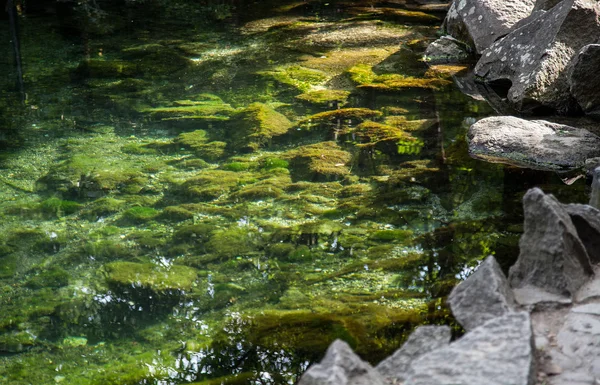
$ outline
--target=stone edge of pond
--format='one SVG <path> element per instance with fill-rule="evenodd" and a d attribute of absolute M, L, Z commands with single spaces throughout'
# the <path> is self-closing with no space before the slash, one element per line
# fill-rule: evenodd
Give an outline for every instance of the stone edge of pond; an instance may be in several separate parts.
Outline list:
<path fill-rule="evenodd" d="M 453 314 L 466 331 L 462 337 L 450 342 L 450 329 L 446 326 L 429 325 L 417 328 L 400 349 L 375 367 L 360 359 L 344 341 L 337 340 L 331 344 L 322 361 L 311 366 L 300 379 L 299 385 L 380 385 L 504 384 L 521 385 L 598 384 L 600 373 L 594 359 L 600 355 L 600 347 L 597 343 L 600 333 L 600 210 L 588 205 L 560 203 L 555 197 L 533 187 L 523 197 L 524 215 L 524 232 L 520 241 L 520 255 L 506 277 L 493 256 L 487 257 L 472 275 L 455 287 L 448 299 Z"/>

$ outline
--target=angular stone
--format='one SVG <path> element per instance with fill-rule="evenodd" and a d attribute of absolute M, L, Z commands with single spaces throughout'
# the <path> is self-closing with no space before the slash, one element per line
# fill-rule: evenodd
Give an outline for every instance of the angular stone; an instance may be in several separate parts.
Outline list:
<path fill-rule="evenodd" d="M 496 116 L 482 119 L 470 127 L 467 137 L 469 144 L 469 153 L 473 157 L 495 163 L 504 163 L 522 167 L 545 170 L 566 171 L 583 167 L 586 160 L 600 155 L 600 138 L 586 130 L 540 120 L 530 121 L 511 116 Z"/>
<path fill-rule="evenodd" d="M 570 91 L 568 69 L 575 55 L 586 45 L 596 43 L 600 36 L 600 3 L 593 0 L 564 0 L 546 12 L 542 11 L 535 13 L 539 16 L 528 18 L 528 22 L 513 30 L 502 39 L 497 41 L 484 51 L 475 69 L 475 74 L 488 84 L 495 84 L 499 93 L 517 110 L 523 112 L 533 112 L 551 109 L 561 112 L 576 112 L 579 108 Z"/>
<path fill-rule="evenodd" d="M 538 287 L 548 292 L 572 297 L 594 272 L 586 251 L 569 216 L 560 203 L 551 195 L 546 195 L 538 187 L 528 190 L 523 199 L 524 213 L 524 232 L 519 242 L 520 252 L 517 262 L 510 268 L 508 281 L 513 288 L 521 288 L 529 285 Z"/>
<path fill-rule="evenodd" d="M 404 385 L 444 385 L 453 384 L 470 385 L 475 384 L 498 385 L 533 385 L 535 381 L 535 350 L 529 312 L 517 312 L 494 318 L 464 335 L 463 337 L 444 348 L 438 349 L 422 356 L 413 362 Z"/>
<path fill-rule="evenodd" d="M 452 4 L 448 12 L 444 25 L 447 32 L 458 39 L 467 42 L 472 42 L 475 49 L 478 54 L 487 48 L 495 41 L 508 33 L 515 23 L 529 15 L 533 9 L 536 0 L 515 0 L 511 1 L 497 0 L 455 0 Z"/>
<path fill-rule="evenodd" d="M 572 303 L 572 300 L 568 297 L 561 296 L 553 293 L 549 293 L 537 287 L 527 285 L 513 290 L 516 302 L 521 305 L 526 306 L 531 306 L 539 304 L 546 304 L 550 303 L 564 305 L 568 305 Z"/>
<path fill-rule="evenodd" d="M 423 58 L 424 61 L 431 64 L 440 63 L 454 63 L 463 61 L 469 57 L 469 54 L 466 49 L 467 47 L 462 43 L 450 36 L 443 36 L 428 45 Z"/>
<path fill-rule="evenodd" d="M 329 347 L 325 356 L 320 363 L 312 365 L 302 376 L 297 385 L 383 385 L 385 382 L 379 373 L 370 365 L 362 360 L 357 356 L 346 342 L 339 340 L 335 340 Z"/>
<path fill-rule="evenodd" d="M 600 116 L 600 77 L 596 76 L 597 72 L 600 67 L 600 44 L 591 44 L 583 47 L 576 56 L 571 66 L 568 80 L 571 93 L 575 98 L 579 105 L 585 113 Z"/>
<path fill-rule="evenodd" d="M 567 204 L 563 206 L 570 217 L 577 231 L 579 238 L 585 247 L 591 262 L 594 264 L 600 263 L 600 210 L 588 205 L 576 204 Z"/>
<path fill-rule="evenodd" d="M 448 299 L 453 315 L 462 326 L 468 331 L 473 329 L 481 325 L 491 319 L 516 310 L 516 305 L 513 293 L 503 272 L 493 256 L 488 256 L 479 266 L 475 272 L 453 289 Z"/>
<path fill-rule="evenodd" d="M 407 372 L 412 362 L 416 359 L 424 354 L 439 348 L 447 346 L 451 337 L 451 329 L 447 326 L 438 326 L 430 325 L 418 327 L 409 337 L 402 347 L 396 351 L 393 355 L 387 358 L 378 364 L 375 369 L 383 376 L 393 381 L 404 381 Z"/>
<path fill-rule="evenodd" d="M 592 181 L 590 198 L 589 205 L 597 209 L 600 209 L 600 166 L 593 167 L 592 173 L 593 181 Z M 589 162 L 586 161 L 586 167 L 588 166 Z M 597 159 L 596 157 L 592 159 Z"/>

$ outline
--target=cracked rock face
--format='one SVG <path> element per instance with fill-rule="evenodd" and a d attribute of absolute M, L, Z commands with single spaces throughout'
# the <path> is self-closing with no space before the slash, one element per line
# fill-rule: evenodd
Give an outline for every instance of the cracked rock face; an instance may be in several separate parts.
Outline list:
<path fill-rule="evenodd" d="M 430 325 L 428 326 L 421 326 L 414 331 L 400 349 L 397 350 L 394 354 L 383 361 L 376 366 L 376 370 L 383 376 L 391 381 L 404 381 L 410 365 L 414 360 L 431 351 L 447 346 L 450 341 L 451 335 L 451 329 L 447 326 L 440 326 Z"/>
<path fill-rule="evenodd" d="M 600 116 L 600 77 L 595 75 L 600 67 L 600 44 L 591 44 L 583 47 L 574 60 L 569 75 L 569 83 L 570 91 L 584 112 L 591 115 Z"/>
<path fill-rule="evenodd" d="M 535 366 L 533 336 L 529 312 L 516 312 L 492 319 L 464 335 L 463 337 L 444 348 L 438 349 L 424 355 L 411 364 L 410 370 L 404 385 L 438 385 L 461 384 L 512 385 L 533 385 L 535 378 Z"/>
<path fill-rule="evenodd" d="M 459 323 L 468 331 L 474 329 L 489 320 L 516 310 L 516 305 L 514 296 L 500 267 L 493 256 L 488 256 L 480 265 L 475 272 L 453 289 L 448 300 L 453 314 Z"/>
<path fill-rule="evenodd" d="M 541 107 L 554 109 L 559 112 L 574 112 L 578 109 L 577 104 L 571 94 L 568 78 L 568 68 L 578 52 L 586 45 L 596 43 L 600 37 L 600 3 L 593 0 L 564 0 L 547 11 L 536 11 L 532 17 L 522 21 L 508 35 L 492 44 L 484 51 L 475 69 L 475 74 L 488 84 L 499 84 L 498 90 L 516 110 L 523 112 L 533 112 Z"/>
<path fill-rule="evenodd" d="M 530 14 L 534 7 L 535 0 L 513 0 L 509 1 L 501 0 L 456 0 L 452 4 L 448 12 L 445 22 L 445 26 L 448 33 L 460 40 L 472 42 L 477 54 L 479 54 L 487 48 L 495 41 L 508 33 L 513 25 Z"/>
<path fill-rule="evenodd" d="M 572 297 L 577 291 L 594 273 L 586 250 L 578 236 L 577 231 L 569 215 L 558 201 L 551 195 L 546 195 L 538 188 L 533 188 L 526 193 L 523 199 L 524 213 L 524 232 L 519 242 L 520 252 L 517 262 L 510 268 L 508 280 L 512 288 L 531 286 L 541 289 L 549 293 Z"/>
<path fill-rule="evenodd" d="M 312 365 L 303 375 L 297 385 L 384 385 L 385 382 L 382 376 L 370 365 L 362 360 L 353 351 L 347 343 L 340 340 L 335 340 L 329 347 L 325 356 L 320 363 Z"/>

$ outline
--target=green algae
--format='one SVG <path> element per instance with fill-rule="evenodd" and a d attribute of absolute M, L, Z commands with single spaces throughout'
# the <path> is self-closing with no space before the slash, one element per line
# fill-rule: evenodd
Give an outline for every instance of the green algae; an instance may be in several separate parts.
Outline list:
<path fill-rule="evenodd" d="M 374 72 L 370 65 L 360 64 L 349 69 L 348 73 L 353 82 L 361 89 L 371 89 L 381 91 L 396 91 L 413 88 L 438 90 L 448 86 L 453 83 L 447 79 L 439 77 L 432 73 L 427 74 L 428 77 L 419 78 L 392 73 L 388 73 L 379 75 Z"/>
<path fill-rule="evenodd" d="M 123 217 L 126 219 L 135 223 L 143 223 L 151 220 L 156 218 L 161 212 L 151 207 L 136 206 L 129 209 L 123 212 Z"/>
<path fill-rule="evenodd" d="M 349 165 L 352 156 L 347 152 L 343 150 L 334 142 L 323 142 L 318 144 L 302 146 L 287 153 L 290 159 L 290 172 L 294 180 L 321 181 L 329 181 L 338 180 L 350 174 Z"/>
<path fill-rule="evenodd" d="M 189 291 L 194 287 L 197 276 L 195 269 L 189 267 L 178 265 L 172 265 L 164 267 L 149 263 L 139 263 L 118 261 L 109 263 L 104 266 L 108 283 L 116 286 L 129 287 L 138 287 L 150 290 L 157 293 L 176 290 L 181 291 Z"/>
<path fill-rule="evenodd" d="M 379 117 L 382 116 L 382 112 L 365 108 L 345 108 L 343 109 L 339 109 L 317 113 L 304 119 L 300 124 L 309 127 L 315 124 L 328 124 L 337 123 L 338 121 L 346 123 L 351 122 L 358 122 Z"/>
<path fill-rule="evenodd" d="M 325 73 L 298 65 L 291 65 L 289 66 L 279 67 L 272 70 L 258 72 L 259 75 L 272 79 L 282 84 L 293 88 L 303 92 L 309 91 L 312 87 L 320 85 L 326 81 L 328 77 Z"/>
<path fill-rule="evenodd" d="M 317 105 L 328 106 L 335 104 L 341 106 L 345 105 L 351 92 L 342 90 L 314 90 L 296 96 L 296 99 L 300 100 L 304 102 Z"/>
<path fill-rule="evenodd" d="M 254 103 L 236 114 L 232 127 L 229 131 L 231 145 L 235 152 L 246 149 L 252 150 L 256 150 L 269 144 L 272 138 L 285 134 L 293 126 L 287 117 L 265 104 L 261 103 Z"/>

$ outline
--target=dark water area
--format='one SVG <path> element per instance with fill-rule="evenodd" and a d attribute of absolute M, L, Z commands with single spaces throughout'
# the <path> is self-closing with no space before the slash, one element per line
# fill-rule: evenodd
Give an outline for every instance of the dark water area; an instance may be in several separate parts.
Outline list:
<path fill-rule="evenodd" d="M 428 5 L 366 2 L 280 1 L 85 1 L 77 3 L 51 1 L 21 4 L 17 13 L 24 93 L 20 91 L 10 21 L 5 13 L 0 20 L 0 384 L 293 384 L 336 337 L 346 340 L 359 355 L 374 364 L 393 352 L 418 324 L 449 324 L 460 334 L 443 301 L 454 285 L 469 275 L 482 259 L 493 253 L 505 270 L 516 260 L 522 227 L 521 195 L 535 185 L 567 202 L 586 202 L 587 188 L 582 179 L 568 187 L 554 174 L 480 162 L 468 156 L 465 133 L 472 122 L 495 113 L 485 102 L 462 94 L 451 81 L 469 70 L 463 66 L 428 66 L 419 59 L 436 34 L 444 14 Z"/>

